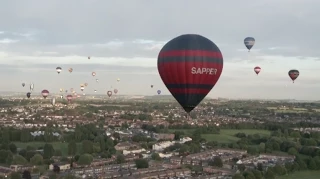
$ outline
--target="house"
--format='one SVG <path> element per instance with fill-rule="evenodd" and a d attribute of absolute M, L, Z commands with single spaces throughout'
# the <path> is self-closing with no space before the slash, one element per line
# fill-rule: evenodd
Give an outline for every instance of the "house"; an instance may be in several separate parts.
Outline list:
<path fill-rule="evenodd" d="M 50 170 L 53 170 L 55 165 L 59 166 L 60 170 L 61 171 L 65 171 L 70 169 L 70 163 L 61 163 L 63 162 L 59 163 L 50 164 L 49 167 Z"/>
<path fill-rule="evenodd" d="M 159 139 L 166 140 L 174 140 L 175 135 L 173 134 L 162 133 L 156 134 L 156 133 L 153 135 L 156 140 L 161 140 Z"/>
<path fill-rule="evenodd" d="M 33 170 L 34 166 L 26 165 L 10 165 L 10 169 L 16 172 L 23 172 L 24 170 L 28 170 L 29 171 Z"/>
<path fill-rule="evenodd" d="M 135 143 L 123 142 L 121 142 L 119 143 L 115 146 L 115 149 L 118 151 L 128 150 L 132 148 L 139 148 L 139 145 Z"/>
<path fill-rule="evenodd" d="M 10 168 L 5 167 L 1 166 L 0 167 L 0 176 L 7 177 L 13 170 Z"/>

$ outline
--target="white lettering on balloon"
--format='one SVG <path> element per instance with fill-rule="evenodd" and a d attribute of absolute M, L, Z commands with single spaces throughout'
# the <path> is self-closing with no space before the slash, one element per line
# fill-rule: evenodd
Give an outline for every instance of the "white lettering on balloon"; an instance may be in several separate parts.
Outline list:
<path fill-rule="evenodd" d="M 217 69 L 213 68 L 202 68 L 192 67 L 191 69 L 191 73 L 194 74 L 203 74 L 212 75 L 216 75 L 217 71 Z"/>

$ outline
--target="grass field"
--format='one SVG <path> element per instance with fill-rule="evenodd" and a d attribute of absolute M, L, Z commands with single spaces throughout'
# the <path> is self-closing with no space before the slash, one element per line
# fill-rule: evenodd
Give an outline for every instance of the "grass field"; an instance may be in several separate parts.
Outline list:
<path fill-rule="evenodd" d="M 221 129 L 220 132 L 220 134 L 203 134 L 202 137 L 206 139 L 208 141 L 216 141 L 220 143 L 228 143 L 235 142 L 239 140 L 240 139 L 234 136 L 234 135 L 238 133 L 244 133 L 248 135 L 253 134 L 259 134 L 263 136 L 268 136 L 270 135 L 270 131 L 257 129 Z M 190 135 L 191 134 L 193 130 L 184 130 L 184 132 L 188 135 Z M 170 129 L 171 133 L 172 132 L 176 131 L 174 129 Z"/>
<path fill-rule="evenodd" d="M 55 150 L 61 150 L 63 156 L 67 156 L 68 154 L 68 143 L 58 142 L 51 142 L 51 143 Z M 14 142 L 15 145 L 19 148 L 26 148 L 28 146 L 35 147 L 37 150 L 39 147 L 43 147 L 45 144 L 45 142 L 30 142 L 26 143 L 18 142 Z M 82 149 L 82 145 L 83 144 L 79 143 L 77 145 L 77 152 L 80 153 L 81 153 Z"/>
<path fill-rule="evenodd" d="M 278 177 L 276 178 L 281 179 L 319 179 L 320 177 L 320 171 L 297 171 L 299 172 L 294 172 L 294 173 Z"/>
<path fill-rule="evenodd" d="M 267 107 L 267 109 L 271 110 L 275 110 L 275 112 L 282 113 L 307 113 L 309 112 L 308 109 L 302 108 L 294 108 L 290 109 L 287 107 Z"/>

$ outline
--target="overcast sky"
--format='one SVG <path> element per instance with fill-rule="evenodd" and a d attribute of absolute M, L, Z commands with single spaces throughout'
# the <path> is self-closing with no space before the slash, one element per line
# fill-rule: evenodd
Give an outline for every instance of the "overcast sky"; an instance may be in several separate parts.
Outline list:
<path fill-rule="evenodd" d="M 179 35 L 193 33 L 200 34 L 210 39 L 217 44 L 224 56 L 224 68 L 219 81 L 209 94 L 209 97 L 244 98 L 273 98 L 320 99 L 320 44 L 320 20 L 320 0 L 210 0 L 163 0 L 159 1 L 141 0 L 66 0 L 2 0 L 0 8 L 0 72 L 2 79 L 0 86 L 1 91 L 23 91 L 27 92 L 27 88 L 22 88 L 21 83 L 34 83 L 36 93 L 46 88 L 51 92 L 58 92 L 60 88 L 80 90 L 80 84 L 85 82 L 89 84 L 85 92 L 92 93 L 95 88 L 102 94 L 113 87 L 118 89 L 120 94 L 154 95 L 159 88 L 163 94 L 170 94 L 164 85 L 157 71 L 157 56 L 162 46 L 171 39 Z M 243 43 L 243 39 L 248 36 L 253 36 L 257 41 L 249 54 Z M 287 74 L 290 69 L 297 69 L 301 72 L 294 85 Z M 254 66 L 260 66 L 262 70 L 258 77 L 253 71 Z M 63 70 L 59 76 L 54 69 L 59 65 Z M 71 67 L 75 70 L 71 74 L 66 70 Z M 96 78 L 91 76 L 92 71 L 97 73 Z M 121 79 L 120 83 L 115 83 L 117 78 Z M 94 82 L 97 77 L 100 83 Z M 152 83 L 154 88 L 149 88 Z"/>

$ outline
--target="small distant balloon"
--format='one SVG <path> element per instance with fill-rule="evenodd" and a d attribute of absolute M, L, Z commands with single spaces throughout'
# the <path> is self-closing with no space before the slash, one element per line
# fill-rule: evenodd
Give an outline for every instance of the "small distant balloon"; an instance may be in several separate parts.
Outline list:
<path fill-rule="evenodd" d="M 72 97 L 74 96 L 70 95 L 65 96 L 67 97 L 68 102 L 72 102 L 70 101 L 74 98 Z"/>
<path fill-rule="evenodd" d="M 49 94 L 49 91 L 47 90 L 42 90 L 42 92 L 41 93 L 45 100 L 48 96 Z"/>
<path fill-rule="evenodd" d="M 114 93 L 117 94 L 118 92 L 118 90 L 116 89 L 114 89 Z"/>
<path fill-rule="evenodd" d="M 112 94 L 112 91 L 107 91 L 107 94 L 110 98 Z"/>
<path fill-rule="evenodd" d="M 260 73 L 261 69 L 259 66 L 257 66 L 254 68 L 254 72 L 258 75 Z"/>
<path fill-rule="evenodd" d="M 29 92 L 27 93 L 26 94 L 27 98 L 30 98 L 31 97 L 31 93 Z"/>
<path fill-rule="evenodd" d="M 54 98 L 51 99 L 51 103 L 54 107 L 55 105 L 56 99 Z"/>
<path fill-rule="evenodd" d="M 253 47 L 255 43 L 255 39 L 252 37 L 247 37 L 244 39 L 244 43 L 250 53 L 251 48 Z"/>
<path fill-rule="evenodd" d="M 30 85 L 30 91 L 32 92 L 34 89 L 34 84 L 32 82 Z"/>
<path fill-rule="evenodd" d="M 295 69 L 293 69 L 289 71 L 288 74 L 291 79 L 293 82 L 294 84 L 294 82 L 299 76 L 299 71 Z"/>
<path fill-rule="evenodd" d="M 160 95 L 161 94 L 161 90 L 157 90 L 157 94 Z"/>
<path fill-rule="evenodd" d="M 22 86 L 25 87 L 25 83 L 22 83 Z"/>
<path fill-rule="evenodd" d="M 61 67 L 57 67 L 56 70 L 59 75 L 62 70 L 62 68 Z"/>

